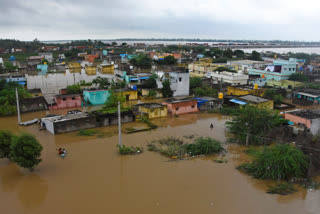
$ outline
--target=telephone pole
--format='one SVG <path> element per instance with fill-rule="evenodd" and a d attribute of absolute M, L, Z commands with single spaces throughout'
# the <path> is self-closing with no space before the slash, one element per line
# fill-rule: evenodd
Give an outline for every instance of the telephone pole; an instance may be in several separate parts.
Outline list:
<path fill-rule="evenodd" d="M 21 122 L 20 113 L 19 98 L 18 91 L 16 87 L 16 98 L 17 108 L 18 120 L 18 124 L 22 123 Z"/>
<path fill-rule="evenodd" d="M 121 139 L 121 117 L 120 106 L 120 102 L 118 102 L 118 127 L 119 131 L 118 129 L 119 135 L 119 146 L 121 147 L 122 146 Z"/>

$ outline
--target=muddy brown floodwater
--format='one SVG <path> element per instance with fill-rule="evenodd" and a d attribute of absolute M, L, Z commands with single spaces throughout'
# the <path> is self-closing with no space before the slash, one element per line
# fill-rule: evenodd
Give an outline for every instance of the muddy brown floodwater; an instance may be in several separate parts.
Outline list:
<path fill-rule="evenodd" d="M 191 114 L 173 118 L 166 118 L 153 121 L 161 126 L 155 130 L 127 135 L 123 134 L 123 143 L 127 145 L 144 146 L 145 153 L 135 156 L 118 156 L 116 145 L 118 143 L 117 126 L 98 129 L 106 134 L 103 138 L 97 136 L 85 137 L 78 136 L 74 133 L 53 135 L 46 131 L 39 131 L 37 125 L 26 127 L 18 127 L 15 117 L 0 118 L 0 129 L 8 129 L 16 132 L 28 132 L 34 134 L 44 147 L 42 155 L 43 160 L 33 173 L 22 169 L 4 159 L 0 161 L 0 214 L 19 214 L 23 213 L 40 214 L 73 213 L 77 214 L 100 213 L 130 213 L 134 214 L 153 213 L 179 213 L 190 214 L 201 213 L 234 214 L 320 214 L 320 191 L 308 191 L 300 189 L 297 193 L 287 196 L 270 195 L 265 193 L 267 186 L 270 182 L 256 180 L 234 169 L 237 165 L 247 159 L 241 151 L 245 148 L 233 145 L 228 146 L 228 152 L 226 156 L 228 163 L 218 164 L 213 161 L 216 157 L 199 158 L 181 161 L 171 161 L 157 153 L 147 151 L 146 145 L 148 141 L 166 136 L 173 136 L 182 137 L 186 135 L 209 136 L 221 141 L 225 140 L 225 132 L 224 125 L 226 118 L 220 115 L 208 114 Z M 44 116 L 46 112 L 22 114 L 23 121 Z M 67 149 L 68 154 L 64 160 L 58 157 L 55 148 L 63 147 Z M 123 129 L 132 126 L 142 126 L 138 123 L 123 124 Z M 209 127 L 210 123 L 214 124 L 213 131 Z"/>

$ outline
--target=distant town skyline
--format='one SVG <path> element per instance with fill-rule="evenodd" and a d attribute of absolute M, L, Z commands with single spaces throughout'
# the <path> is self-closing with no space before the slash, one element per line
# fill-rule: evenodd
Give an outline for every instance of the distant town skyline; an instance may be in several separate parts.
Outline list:
<path fill-rule="evenodd" d="M 30 41 L 37 37 L 40 41 L 61 40 L 104 39 L 139 38 L 155 38 L 218 39 L 241 40 L 276 40 L 319 41 L 320 30 L 317 26 L 320 22 L 318 14 L 320 7 L 320 2 L 313 0 L 298 1 L 294 0 L 271 0 L 267 1 L 245 0 L 241 1 L 231 0 L 177 0 L 173 1 L 165 0 L 159 1 L 137 0 L 133 1 L 127 0 L 112 1 L 108 0 L 93 0 L 89 1 L 81 0 L 30 0 L 26 1 L 20 0 L 0 0 L 0 39 L 17 39 L 25 41 Z"/>

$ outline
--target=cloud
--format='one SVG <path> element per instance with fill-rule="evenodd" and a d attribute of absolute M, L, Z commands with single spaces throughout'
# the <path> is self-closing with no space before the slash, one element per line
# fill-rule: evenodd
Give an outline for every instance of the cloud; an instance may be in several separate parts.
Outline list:
<path fill-rule="evenodd" d="M 35 38 L 42 40 L 85 39 L 103 39 L 139 37 L 143 38 L 160 37 L 236 39 L 271 39 L 294 40 L 319 40 L 318 36 L 320 31 L 317 26 L 320 22 L 320 18 L 317 14 L 320 8 L 320 2 L 313 0 L 304 0 L 303 2 L 295 0 L 270 0 L 266 1 L 254 0 L 171 0 L 154 1 L 146 0 L 93 0 L 89 1 L 85 0 L 0 0 L 0 38 L 14 38 L 22 40 L 31 40 Z"/>

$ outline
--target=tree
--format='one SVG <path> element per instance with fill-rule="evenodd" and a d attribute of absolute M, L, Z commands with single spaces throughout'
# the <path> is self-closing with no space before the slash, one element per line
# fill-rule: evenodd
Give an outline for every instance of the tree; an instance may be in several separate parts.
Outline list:
<path fill-rule="evenodd" d="M 76 85 L 71 85 L 67 86 L 66 91 L 67 94 L 80 94 L 81 92 L 80 84 L 74 84 Z"/>
<path fill-rule="evenodd" d="M 273 100 L 274 96 L 276 95 L 276 91 L 272 89 L 266 89 L 263 95 L 263 97 L 269 99 Z"/>
<path fill-rule="evenodd" d="M 273 97 L 274 103 L 274 105 L 279 106 L 282 104 L 284 98 L 280 95 L 278 95 L 280 94 L 276 95 Z"/>
<path fill-rule="evenodd" d="M 4 130 L 0 130 L 0 158 L 9 158 L 10 154 L 10 146 L 12 142 L 13 136 L 12 132 Z"/>
<path fill-rule="evenodd" d="M 7 71 L 10 72 L 15 72 L 16 71 L 18 67 L 13 65 L 11 62 L 4 62 L 4 66 Z"/>
<path fill-rule="evenodd" d="M 271 111 L 265 108 L 257 108 L 253 106 L 247 105 L 246 107 L 240 108 L 236 114 L 232 119 L 233 120 L 226 122 L 227 126 L 232 133 L 234 133 L 234 137 L 229 139 L 229 140 L 244 144 L 247 146 L 250 144 L 256 144 L 263 143 L 263 138 L 268 131 L 275 126 L 276 119 L 279 117 Z"/>
<path fill-rule="evenodd" d="M 112 42 L 112 46 L 116 46 L 117 44 L 117 42 Z"/>
<path fill-rule="evenodd" d="M 48 66 L 49 62 L 47 59 L 42 59 L 41 64 L 45 64 L 45 62 Z"/>
<path fill-rule="evenodd" d="M 199 96 L 199 97 L 203 96 L 216 97 L 218 96 L 218 91 L 215 89 L 207 87 L 202 87 L 204 88 L 197 88 L 193 89 L 193 93 L 195 96 Z"/>
<path fill-rule="evenodd" d="M 231 59 L 233 54 L 232 50 L 231 49 L 227 49 L 223 51 L 223 56 L 229 59 Z"/>
<path fill-rule="evenodd" d="M 289 80 L 298 81 L 304 82 L 308 82 L 310 80 L 309 77 L 303 74 L 298 73 L 294 73 L 290 75 Z"/>
<path fill-rule="evenodd" d="M 194 90 L 193 89 L 202 87 L 202 81 L 200 77 L 190 77 L 190 90 Z"/>
<path fill-rule="evenodd" d="M 220 66 L 215 69 L 214 70 L 214 71 L 218 71 L 219 73 L 224 71 L 228 72 L 237 73 L 237 71 L 233 70 L 223 66 Z"/>
<path fill-rule="evenodd" d="M 10 158 L 20 166 L 31 170 L 37 165 L 41 162 L 41 157 L 40 159 L 42 149 L 43 149 L 42 145 L 39 143 L 35 137 L 29 134 L 22 134 L 13 138 L 13 141 L 10 147 L 11 151 L 10 154 Z"/>
<path fill-rule="evenodd" d="M 236 50 L 232 52 L 234 53 L 233 54 L 237 56 L 239 58 L 243 58 L 245 55 L 244 51 L 240 50 Z"/>
<path fill-rule="evenodd" d="M 162 87 L 161 91 L 163 95 L 163 97 L 168 98 L 168 97 L 172 97 L 173 95 L 173 91 L 172 91 L 170 86 L 170 82 L 169 80 L 165 80 L 163 83 L 163 89 Z"/>
<path fill-rule="evenodd" d="M 259 52 L 255 51 L 252 51 L 252 53 L 250 57 L 251 60 L 262 61 L 263 61 Z"/>
<path fill-rule="evenodd" d="M 98 77 L 96 78 L 91 82 L 94 84 L 99 85 L 97 86 L 101 89 L 108 89 L 111 85 L 110 80 L 109 82 L 108 78 Z"/>
<path fill-rule="evenodd" d="M 127 46 L 127 44 L 128 43 L 124 42 L 120 45 L 125 46 Z"/>
<path fill-rule="evenodd" d="M 152 67 L 152 59 L 146 55 L 145 55 L 142 54 L 137 57 L 131 59 L 130 62 L 133 65 L 140 68 L 144 69 L 148 69 Z"/>
<path fill-rule="evenodd" d="M 152 74 L 149 79 L 146 80 L 143 84 L 144 88 L 153 89 L 157 88 L 157 84 L 156 79 L 159 77 L 155 74 Z"/>
<path fill-rule="evenodd" d="M 177 60 L 171 55 L 164 57 L 164 64 L 167 65 L 173 65 L 177 63 Z"/>

